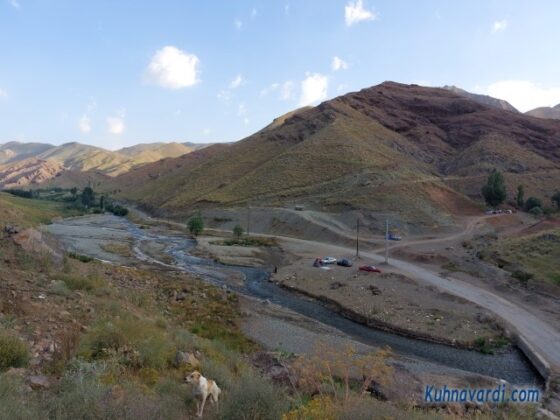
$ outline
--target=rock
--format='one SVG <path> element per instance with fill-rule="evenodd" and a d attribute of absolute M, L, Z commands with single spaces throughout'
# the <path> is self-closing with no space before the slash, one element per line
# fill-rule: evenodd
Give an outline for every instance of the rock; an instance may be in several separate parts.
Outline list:
<path fill-rule="evenodd" d="M 180 292 L 175 296 L 175 300 L 178 301 L 184 301 L 186 299 L 187 295 L 185 292 Z"/>
<path fill-rule="evenodd" d="M 49 389 L 50 385 L 49 379 L 46 376 L 42 375 L 33 375 L 28 378 L 29 384 L 30 385 L 32 389 Z"/>
<path fill-rule="evenodd" d="M 26 372 L 26 369 L 22 368 L 12 368 L 14 367 L 10 368 L 5 372 L 5 375 L 16 377 L 20 377 L 20 378 L 24 376 Z"/>
<path fill-rule="evenodd" d="M 200 366 L 200 362 L 197 357 L 193 354 L 188 352 L 177 351 L 175 356 L 175 360 L 174 362 L 176 367 L 180 367 L 186 365 L 188 365 L 194 369 L 199 368 Z"/>
<path fill-rule="evenodd" d="M 346 285 L 340 282 L 337 281 L 330 284 L 330 288 L 331 290 L 335 290 L 345 286 Z"/>

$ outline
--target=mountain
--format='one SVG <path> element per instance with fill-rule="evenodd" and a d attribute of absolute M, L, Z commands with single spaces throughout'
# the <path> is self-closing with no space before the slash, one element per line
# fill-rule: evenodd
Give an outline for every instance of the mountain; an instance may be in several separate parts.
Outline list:
<path fill-rule="evenodd" d="M 43 160 L 47 160 L 59 163 L 67 169 L 72 170 L 84 171 L 93 170 L 101 171 L 109 175 L 117 175 L 127 171 L 135 165 L 135 161 L 131 158 L 116 152 L 109 151 L 98 147 L 71 142 L 50 149 L 36 156 Z"/>
<path fill-rule="evenodd" d="M 452 92 L 470 99 L 482 104 L 488 106 L 498 109 L 504 110 L 512 112 L 519 112 L 518 110 L 506 101 L 489 96 L 485 95 L 471 93 L 455 86 L 449 86 L 447 85 L 442 88 Z"/>
<path fill-rule="evenodd" d="M 0 186 L 7 189 L 27 187 L 32 184 L 39 184 L 55 177 L 65 170 L 61 164 L 54 162 L 50 162 L 33 157 L 12 163 L 0 165 Z"/>
<path fill-rule="evenodd" d="M 345 95 L 293 114 L 243 140 L 201 158 L 196 165 L 180 165 L 180 160 L 172 159 L 166 161 L 167 168 L 178 167 L 168 173 L 163 170 L 150 180 L 145 178 L 122 189 L 120 196 L 172 215 L 182 216 L 197 208 L 256 206 L 292 206 L 297 203 L 325 211 L 359 210 L 371 213 L 392 214 L 404 223 L 413 220 L 428 226 L 436 225 L 454 212 L 476 211 L 474 200 L 480 200 L 480 187 L 493 167 L 503 171 L 511 192 L 522 179 L 528 193 L 542 195 L 556 189 L 560 170 L 560 122 L 534 119 L 525 115 L 491 107 L 449 90 L 386 82 L 377 86 Z M 131 178 L 128 174 L 114 178 L 116 184 Z M 149 164 L 141 170 L 149 171 Z"/>
<path fill-rule="evenodd" d="M 539 118 L 548 119 L 556 119 L 560 120 L 560 103 L 554 107 L 540 107 L 527 112 L 524 114 L 531 116 Z"/>
<path fill-rule="evenodd" d="M 184 143 L 184 144 L 174 142 L 170 143 L 152 143 L 140 144 L 133 146 L 124 148 L 117 151 L 120 154 L 133 159 L 136 164 L 152 162 L 171 157 L 177 157 L 191 152 L 196 149 Z"/>
<path fill-rule="evenodd" d="M 159 143 L 141 144 L 116 151 L 110 151 L 98 147 L 72 142 L 57 146 L 40 143 L 25 143 L 11 142 L 0 146 L 0 188 L 21 187 L 32 185 L 66 186 L 75 181 L 80 186 L 87 185 L 91 179 L 96 179 L 102 184 L 106 177 L 119 175 L 144 164 L 154 162 L 164 158 L 177 157 L 190 152 L 196 149 L 179 143 Z M 201 143 L 197 148 L 207 146 Z M 84 177 L 79 173 L 87 173 Z"/>
<path fill-rule="evenodd" d="M 27 158 L 34 157 L 54 147 L 53 145 L 40 143 L 30 143 L 11 142 L 0 145 L 0 164 L 4 164 L 27 159 Z"/>

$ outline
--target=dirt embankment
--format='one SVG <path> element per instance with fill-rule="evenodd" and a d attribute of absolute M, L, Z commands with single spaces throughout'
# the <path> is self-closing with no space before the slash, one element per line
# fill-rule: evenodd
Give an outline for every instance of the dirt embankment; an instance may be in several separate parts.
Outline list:
<path fill-rule="evenodd" d="M 504 345 L 503 331 L 495 317 L 476 305 L 458 297 L 443 293 L 432 287 L 423 285 L 398 273 L 368 274 L 357 273 L 354 268 L 333 267 L 329 271 L 314 268 L 300 267 L 297 271 L 284 268 L 273 278 L 280 286 L 323 302 L 333 310 L 348 318 L 365 325 L 401 335 L 463 348 L 479 348 L 483 340 L 491 346 Z"/>

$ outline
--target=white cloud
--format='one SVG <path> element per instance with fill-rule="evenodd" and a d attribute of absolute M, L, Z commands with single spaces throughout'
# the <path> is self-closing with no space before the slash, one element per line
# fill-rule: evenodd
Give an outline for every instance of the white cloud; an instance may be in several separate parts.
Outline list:
<path fill-rule="evenodd" d="M 79 128 L 81 132 L 85 134 L 91 132 L 92 127 L 91 126 L 91 122 L 89 117 L 85 114 L 83 114 L 79 120 L 78 125 Z"/>
<path fill-rule="evenodd" d="M 21 6 L 18 0 L 10 0 L 10 2 L 11 6 L 17 9 L 20 9 Z"/>
<path fill-rule="evenodd" d="M 179 89 L 195 85 L 198 81 L 198 69 L 200 61 L 196 55 L 187 53 L 173 46 L 165 46 L 154 54 L 146 70 L 146 76 L 147 80 L 162 87 L 170 89 Z"/>
<path fill-rule="evenodd" d="M 109 133 L 116 135 L 122 134 L 125 130 L 125 125 L 124 120 L 126 113 L 125 109 L 120 109 L 122 110 L 117 111 L 115 116 L 108 117 L 106 120 Z"/>
<path fill-rule="evenodd" d="M 551 86 L 548 87 L 542 86 L 531 81 L 515 80 L 496 81 L 485 88 L 477 88 L 478 93 L 486 94 L 507 101 L 519 110 L 525 112 L 538 107 L 547 106 L 554 106 L 560 103 L 560 86 L 553 87 Z"/>
<path fill-rule="evenodd" d="M 346 84 L 339 84 L 337 87 L 337 92 L 339 92 L 339 93 L 343 91 L 348 89 L 348 85 Z"/>
<path fill-rule="evenodd" d="M 371 21 L 376 19 L 377 15 L 374 11 L 365 9 L 363 4 L 363 0 L 355 0 L 354 2 L 350 1 L 346 4 L 345 9 L 345 22 L 347 26 L 351 26 L 357 23 L 364 21 Z"/>
<path fill-rule="evenodd" d="M 236 29 L 240 30 L 242 27 L 243 26 L 243 22 L 239 19 L 235 19 L 234 24 L 236 28 Z"/>
<path fill-rule="evenodd" d="M 218 100 L 219 100 L 227 104 L 230 101 L 231 97 L 231 92 L 228 90 L 221 90 L 217 95 Z"/>
<path fill-rule="evenodd" d="M 251 12 L 251 17 L 252 19 L 256 18 L 257 14 L 257 9 L 255 8 L 253 8 Z"/>
<path fill-rule="evenodd" d="M 240 74 L 239 74 L 230 82 L 229 87 L 231 89 L 235 89 L 242 85 L 244 83 L 244 79 L 242 75 Z"/>
<path fill-rule="evenodd" d="M 8 94 L 7 91 L 4 90 L 0 88 L 0 99 L 7 98 L 8 98 Z"/>
<path fill-rule="evenodd" d="M 310 72 L 305 75 L 307 76 L 301 83 L 301 94 L 299 103 L 301 107 L 302 106 L 310 105 L 323 100 L 327 98 L 328 82 L 328 78 L 325 76 L 318 73 L 311 74 Z"/>
<path fill-rule="evenodd" d="M 346 62 L 337 56 L 334 56 L 331 65 L 332 71 L 345 70 L 349 67 L 348 66 L 347 62 Z"/>
<path fill-rule="evenodd" d="M 504 19 L 504 20 L 495 21 L 492 26 L 492 33 L 494 33 L 505 30 L 507 28 L 508 24 L 507 20 Z"/>
<path fill-rule="evenodd" d="M 284 12 L 286 16 L 290 15 L 290 4 L 288 3 L 289 4 L 285 4 L 284 8 Z"/>
<path fill-rule="evenodd" d="M 244 104 L 243 103 L 239 103 L 241 104 L 238 104 L 238 108 L 237 115 L 240 116 L 246 116 L 247 112 L 247 110 Z"/>
<path fill-rule="evenodd" d="M 268 87 L 261 89 L 260 94 L 260 96 L 266 96 L 270 93 L 275 91 L 276 90 L 280 87 L 280 84 L 275 82 L 276 83 L 273 83 Z"/>
<path fill-rule="evenodd" d="M 249 118 L 245 117 L 243 120 L 244 125 L 249 125 L 250 121 Z"/>
<path fill-rule="evenodd" d="M 283 100 L 288 100 L 293 99 L 294 95 L 295 83 L 290 80 L 284 82 L 281 87 L 280 90 L 280 99 Z"/>
<path fill-rule="evenodd" d="M 206 129 L 203 129 L 202 134 L 203 132 L 203 135 L 207 137 L 208 136 L 211 134 L 212 130 L 208 128 L 204 128 Z"/>

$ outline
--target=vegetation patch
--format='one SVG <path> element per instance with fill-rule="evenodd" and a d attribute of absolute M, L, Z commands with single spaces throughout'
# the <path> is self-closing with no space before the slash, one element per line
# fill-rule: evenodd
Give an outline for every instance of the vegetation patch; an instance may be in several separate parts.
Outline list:
<path fill-rule="evenodd" d="M 76 252 L 70 252 L 66 255 L 68 255 L 68 257 L 79 261 L 84 263 L 88 263 L 94 260 L 94 258 L 85 255 L 74 253 Z"/>
<path fill-rule="evenodd" d="M 239 238 L 232 238 L 219 241 L 209 242 L 214 245 L 229 246 L 235 246 L 258 247 L 273 247 L 278 245 L 276 238 L 270 237 L 243 237 Z"/>
<path fill-rule="evenodd" d="M 26 366 L 29 359 L 29 352 L 26 344 L 16 337 L 11 335 L 4 331 L 0 330 L 0 372 L 12 367 L 17 368 Z"/>
<path fill-rule="evenodd" d="M 130 257 L 133 255 L 129 244 L 128 243 L 111 242 L 105 243 L 100 246 L 105 251 L 109 253 L 118 255 L 126 257 Z"/>

